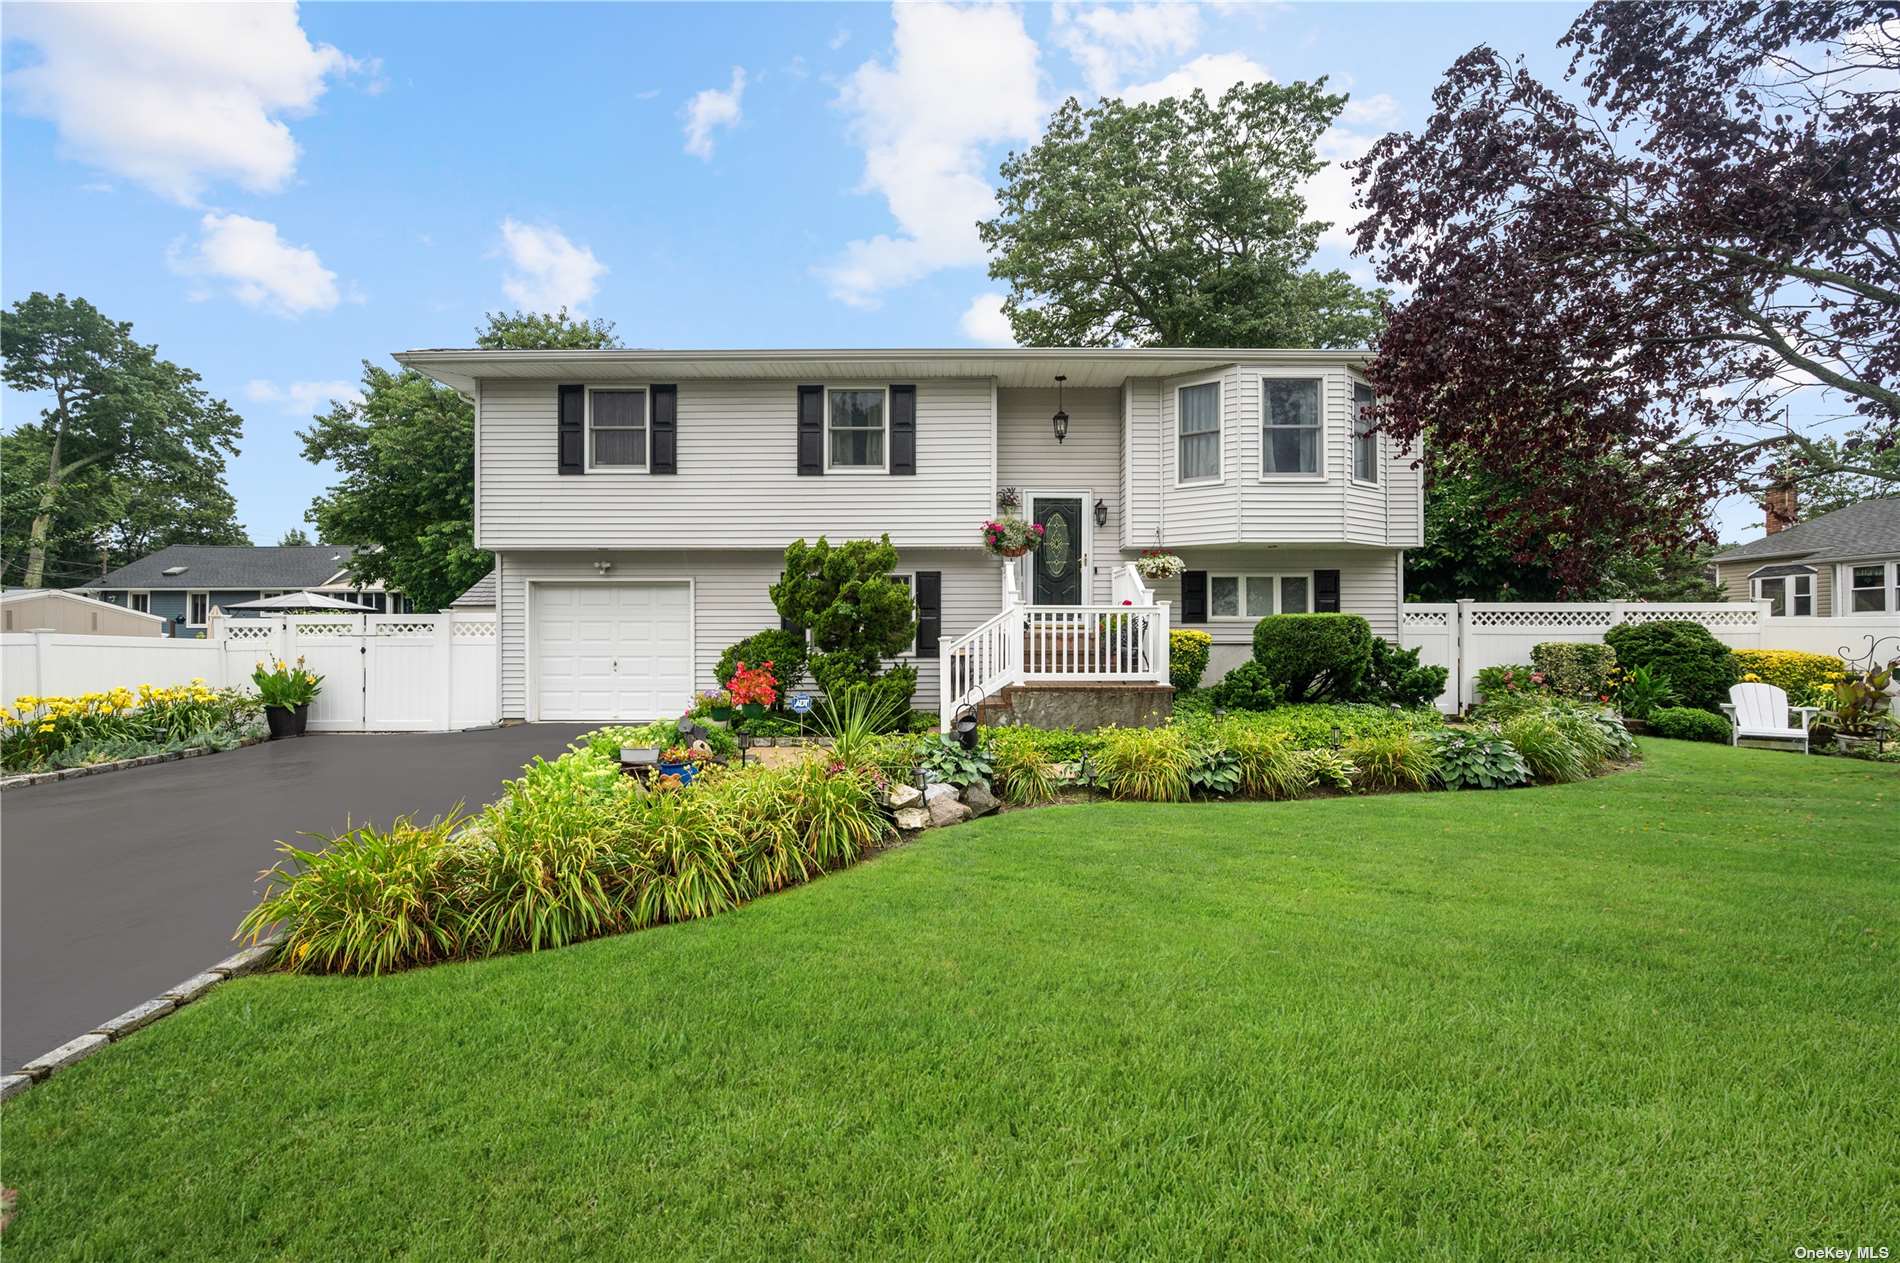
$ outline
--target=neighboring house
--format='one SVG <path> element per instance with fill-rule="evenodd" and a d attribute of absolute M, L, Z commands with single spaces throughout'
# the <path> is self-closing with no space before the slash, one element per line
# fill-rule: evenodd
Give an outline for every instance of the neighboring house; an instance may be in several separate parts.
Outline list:
<path fill-rule="evenodd" d="M 469 611 L 493 611 L 496 607 L 496 573 L 493 569 L 473 584 L 450 604 L 450 609 Z"/>
<path fill-rule="evenodd" d="M 56 589 L 8 589 L 0 597 L 0 632 L 50 631 L 66 633 L 158 637 L 166 635 L 165 619 L 155 616 L 109 606 L 95 599 Z"/>
<path fill-rule="evenodd" d="M 779 621 L 768 594 L 792 539 L 892 537 L 919 608 L 917 704 L 936 708 L 941 637 L 968 664 L 956 641 L 998 617 L 1005 603 L 1004 565 L 980 548 L 980 523 L 996 516 L 999 487 L 1019 489 L 1023 515 L 1048 525 L 1050 545 L 1017 569 L 1020 593 L 1033 609 L 1120 605 L 1129 561 L 1152 547 L 1178 551 L 1191 567 L 1183 579 L 1153 585 L 1175 624 L 1204 628 L 1217 640 L 1211 679 L 1246 656 L 1257 619 L 1275 611 L 1343 610 L 1363 614 L 1381 635 L 1398 638 L 1403 550 L 1421 541 L 1422 483 L 1416 460 L 1384 437 L 1358 434 L 1358 405 L 1371 399 L 1360 352 L 1145 349 L 874 350 L 869 351 L 410 351 L 394 357 L 475 401 L 475 543 L 495 552 L 501 712 L 505 719 L 594 721 L 680 713 L 695 688 L 709 688 L 723 648 Z M 1067 436 L 1055 437 L 1059 376 Z"/>
<path fill-rule="evenodd" d="M 1861 501 L 1806 522 L 1797 521 L 1795 494 L 1790 488 L 1769 493 L 1765 537 L 1717 554 L 1712 559 L 1717 579 L 1731 600 L 1770 600 L 1775 616 L 1816 617 L 1886 613 L 1900 615 L 1900 496 Z"/>
<path fill-rule="evenodd" d="M 167 619 L 175 636 L 203 637 L 211 609 L 227 610 L 234 603 L 305 590 L 354 601 L 382 612 L 407 613 L 411 607 L 405 596 L 385 591 L 381 583 L 358 584 L 347 569 L 352 550 L 347 546 L 317 544 L 288 546 L 173 545 L 110 572 L 75 589 L 89 597 Z"/>

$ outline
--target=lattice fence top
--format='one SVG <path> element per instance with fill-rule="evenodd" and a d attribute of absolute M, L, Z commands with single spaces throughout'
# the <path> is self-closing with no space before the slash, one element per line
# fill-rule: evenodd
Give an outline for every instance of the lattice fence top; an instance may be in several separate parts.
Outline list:
<path fill-rule="evenodd" d="M 224 629 L 224 639 L 238 641 L 267 640 L 274 634 L 274 627 L 269 624 L 248 621 L 242 623 L 234 622 L 226 625 Z"/>
<path fill-rule="evenodd" d="M 1475 628 L 1535 628 L 1557 630 L 1587 630 L 1608 628 L 1616 620 L 1610 608 L 1574 607 L 1475 609 L 1470 614 L 1470 625 Z"/>
<path fill-rule="evenodd" d="M 1420 610 L 1407 608 L 1404 612 L 1405 621 L 1408 626 L 1427 628 L 1444 628 L 1449 626 L 1454 616 L 1455 611 L 1443 610 Z"/>
<path fill-rule="evenodd" d="M 436 625 L 432 622 L 396 622 L 394 623 L 377 623 L 373 629 L 375 635 L 383 637 L 433 637 Z"/>
<path fill-rule="evenodd" d="M 291 627 L 297 636 L 311 638 L 356 636 L 362 633 L 354 622 L 294 622 Z"/>
<path fill-rule="evenodd" d="M 493 638 L 496 633 L 496 623 L 492 620 L 458 620 L 453 624 L 452 633 L 455 638 L 460 639 Z"/>
<path fill-rule="evenodd" d="M 1737 606 L 1727 609 L 1715 608 L 1688 612 L 1659 609 L 1625 608 L 1622 613 L 1624 621 L 1632 623 L 1650 623 L 1664 621 L 1692 621 L 1707 627 L 1757 627 L 1760 622 L 1760 611 L 1754 606 Z"/>

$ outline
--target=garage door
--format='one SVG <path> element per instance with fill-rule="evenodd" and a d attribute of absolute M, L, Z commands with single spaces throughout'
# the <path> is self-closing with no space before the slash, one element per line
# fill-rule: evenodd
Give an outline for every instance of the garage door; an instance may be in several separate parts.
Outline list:
<path fill-rule="evenodd" d="M 533 584 L 531 594 L 536 718 L 548 721 L 642 721 L 683 714 L 692 694 L 691 595 L 685 582 L 645 583 L 603 582 L 574 584 Z"/>

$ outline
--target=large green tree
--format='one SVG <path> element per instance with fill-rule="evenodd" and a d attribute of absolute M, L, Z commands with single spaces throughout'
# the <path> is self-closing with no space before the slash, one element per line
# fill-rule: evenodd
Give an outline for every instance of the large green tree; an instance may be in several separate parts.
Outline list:
<path fill-rule="evenodd" d="M 998 216 L 977 226 L 991 257 L 990 275 L 1011 285 L 1003 307 L 1017 341 L 1027 345 L 1130 345 L 1262 347 L 1333 347 L 1366 345 L 1377 330 L 1379 294 L 1356 286 L 1344 272 L 1309 269 L 1326 222 L 1308 218 L 1302 186 L 1326 165 L 1316 152 L 1317 140 L 1343 109 L 1347 96 L 1325 93 L 1323 81 L 1237 84 L 1212 103 L 1201 91 L 1151 104 L 1106 99 L 1086 108 L 1072 97 L 1057 110 L 1038 144 L 1003 161 Z"/>
<path fill-rule="evenodd" d="M 157 356 L 157 348 L 134 341 L 130 322 L 114 322 L 85 300 L 35 292 L 0 314 L 0 344 L 6 386 L 45 400 L 37 417 L 0 436 L 0 541 L 6 580 L 26 587 L 69 586 L 168 543 L 247 543 L 225 480 L 226 459 L 237 454 L 242 418 L 200 386 L 199 374 Z"/>
<path fill-rule="evenodd" d="M 457 392 L 409 369 L 394 373 L 364 361 L 361 401 L 337 402 L 301 433 L 306 460 L 334 463 L 343 478 L 313 504 L 307 515 L 322 540 L 356 546 L 351 571 L 366 581 L 381 580 L 407 594 L 421 611 L 443 608 L 492 566 L 492 555 L 475 547 L 473 527 L 474 418 L 472 404 Z M 490 313 L 475 342 L 484 349 L 565 349 L 618 347 L 611 322 L 574 318 L 564 309 L 554 314 Z"/>

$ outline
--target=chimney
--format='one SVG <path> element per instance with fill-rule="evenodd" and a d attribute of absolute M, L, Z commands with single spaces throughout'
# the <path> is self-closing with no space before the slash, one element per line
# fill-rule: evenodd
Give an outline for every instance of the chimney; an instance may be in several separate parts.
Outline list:
<path fill-rule="evenodd" d="M 1766 534 L 1772 535 L 1795 524 L 1797 520 L 1797 493 L 1793 483 L 1782 483 L 1770 488 L 1765 495 L 1766 518 L 1765 523 Z"/>

